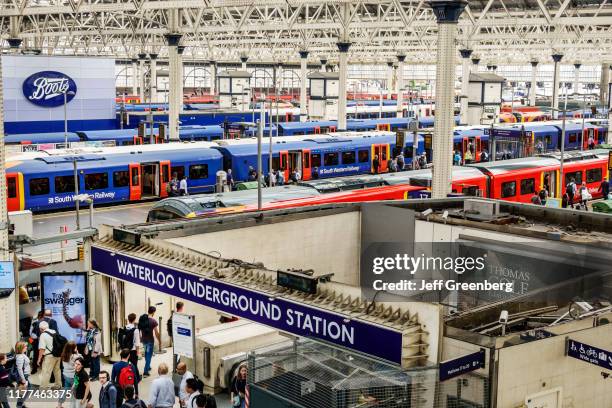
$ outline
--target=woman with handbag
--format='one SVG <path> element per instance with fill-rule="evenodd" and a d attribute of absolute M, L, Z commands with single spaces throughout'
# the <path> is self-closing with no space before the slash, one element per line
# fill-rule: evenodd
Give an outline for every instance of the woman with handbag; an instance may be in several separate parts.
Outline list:
<path fill-rule="evenodd" d="M 233 379 L 231 385 L 231 399 L 232 407 L 244 408 L 245 406 L 246 383 L 247 377 L 247 368 L 246 364 L 239 365 L 238 371 L 236 375 Z"/>

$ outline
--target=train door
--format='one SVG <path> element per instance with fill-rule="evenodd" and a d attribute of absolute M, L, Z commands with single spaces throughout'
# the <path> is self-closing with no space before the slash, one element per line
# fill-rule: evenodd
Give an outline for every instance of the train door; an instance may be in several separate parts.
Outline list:
<path fill-rule="evenodd" d="M 160 165 L 157 163 L 145 163 L 141 165 L 141 172 L 142 176 L 141 183 L 141 187 L 142 197 L 158 197 L 159 195 Z"/>
<path fill-rule="evenodd" d="M 540 189 L 545 188 L 548 192 L 548 196 L 551 198 L 560 197 L 561 194 L 557 185 L 557 171 L 554 170 L 552 171 L 541 172 L 541 180 Z"/>
<path fill-rule="evenodd" d="M 390 144 L 376 144 L 372 146 L 372 171 L 375 173 L 379 173 L 386 172 L 388 169 L 389 145 Z M 373 165 L 373 161 L 376 156 L 378 156 L 379 162 L 379 169 L 374 169 Z"/>
<path fill-rule="evenodd" d="M 160 185 L 159 196 L 163 198 L 168 196 L 168 185 L 170 181 L 170 161 L 160 161 Z"/>
<path fill-rule="evenodd" d="M 283 172 L 285 181 L 289 181 L 290 172 L 288 164 L 288 160 L 289 152 L 287 151 L 281 151 L 279 152 L 280 160 L 280 168 Z"/>
<path fill-rule="evenodd" d="M 305 180 L 310 180 L 311 178 L 311 155 L 310 150 L 306 149 L 302 151 L 302 179 Z"/>
<path fill-rule="evenodd" d="M 140 164 L 136 163 L 131 163 L 133 164 L 129 164 L 130 180 L 130 201 L 140 200 L 142 194 L 141 185 L 140 168 Z"/>
<path fill-rule="evenodd" d="M 7 183 L 7 205 L 8 211 L 19 211 L 24 210 L 25 205 L 24 200 L 23 179 L 23 175 L 20 173 L 9 173 L 6 175 Z"/>
<path fill-rule="evenodd" d="M 303 165 L 302 158 L 302 152 L 298 150 L 299 151 L 289 151 L 288 154 L 288 169 L 289 177 L 293 171 L 296 170 L 300 171 L 300 174 L 303 174 L 302 163 Z"/>

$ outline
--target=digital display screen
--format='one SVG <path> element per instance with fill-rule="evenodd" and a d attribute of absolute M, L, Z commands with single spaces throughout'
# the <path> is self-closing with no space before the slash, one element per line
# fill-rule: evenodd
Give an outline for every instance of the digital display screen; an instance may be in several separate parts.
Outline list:
<path fill-rule="evenodd" d="M 12 261 L 0 261 L 0 289 L 15 289 L 14 265 Z"/>
<path fill-rule="evenodd" d="M 296 276 L 296 275 L 278 271 L 277 274 L 277 285 L 291 289 L 297 290 L 306 293 L 315 294 L 317 287 L 317 280 L 307 277 Z"/>
<path fill-rule="evenodd" d="M 41 273 L 42 309 L 50 309 L 52 313 L 52 318 L 57 322 L 59 331 L 68 341 L 72 340 L 79 344 L 85 343 L 85 333 L 81 330 L 85 328 L 87 316 L 87 274 L 83 272 L 81 273 Z"/>

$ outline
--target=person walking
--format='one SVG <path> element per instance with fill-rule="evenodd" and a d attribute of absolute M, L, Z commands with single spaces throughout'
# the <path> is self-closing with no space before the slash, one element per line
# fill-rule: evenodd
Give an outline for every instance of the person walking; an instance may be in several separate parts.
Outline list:
<path fill-rule="evenodd" d="M 58 408 L 61 408 L 66 399 L 66 391 L 72 389 L 75 372 L 74 364 L 77 358 L 82 358 L 77 349 L 77 344 L 73 341 L 68 341 L 64 347 L 61 357 L 63 387 L 65 391 L 64 393 L 60 394 L 60 398 L 58 402 Z"/>
<path fill-rule="evenodd" d="M 17 372 L 17 388 L 20 390 L 26 390 L 30 388 L 30 384 L 29 380 L 31 373 L 30 360 L 26 353 L 27 353 L 27 343 L 21 341 L 16 343 L 15 348 L 15 365 Z M 24 402 L 27 396 L 27 395 L 22 398 L 18 399 L 17 403 L 17 407 L 25 407 Z"/>
<path fill-rule="evenodd" d="M 179 183 L 179 195 L 181 196 L 185 196 L 189 195 L 188 190 L 187 180 L 186 176 L 183 176 Z"/>
<path fill-rule="evenodd" d="M 184 362 L 180 362 L 177 366 L 176 372 L 181 376 L 181 380 L 179 385 L 177 394 L 179 398 L 179 402 L 182 407 L 184 407 L 189 397 L 189 393 L 186 389 L 187 381 L 194 378 L 193 374 L 188 370 L 187 371 L 187 366 Z"/>
<path fill-rule="evenodd" d="M 48 321 L 43 321 L 39 323 L 40 332 L 38 356 L 37 364 L 43 369 L 40 377 L 40 388 L 48 388 L 50 385 L 50 378 L 53 373 L 54 379 L 53 388 L 61 388 L 61 375 L 60 362 L 61 350 L 54 350 L 54 337 L 58 335 L 54 330 L 50 329 Z"/>
<path fill-rule="evenodd" d="M 373 170 L 373 174 L 377 174 L 379 173 L 380 163 L 379 156 L 377 155 L 375 155 L 372 164 Z"/>
<path fill-rule="evenodd" d="M 179 194 L 179 182 L 178 178 L 177 173 L 173 173 L 172 179 L 171 180 L 169 184 L 169 195 L 172 196 L 178 196 Z"/>
<path fill-rule="evenodd" d="M 566 188 L 566 192 L 568 196 L 568 205 L 573 208 L 574 200 L 574 196 L 576 192 L 576 188 L 575 179 L 571 178 L 569 183 L 567 184 Z"/>
<path fill-rule="evenodd" d="M 405 164 L 405 160 L 404 156 L 402 152 L 401 152 L 396 156 L 397 170 L 400 171 L 400 172 L 404 170 Z"/>
<path fill-rule="evenodd" d="M 159 343 L 161 344 L 160 334 L 157 321 L 154 317 L 157 309 L 153 306 L 149 306 L 147 314 L 144 314 L 139 318 L 138 327 L 142 344 L 145 352 L 145 364 L 142 376 L 146 377 L 150 376 L 151 362 L 154 350 L 155 338 L 157 338 Z"/>
<path fill-rule="evenodd" d="M 541 203 L 541 205 L 545 206 L 547 201 L 548 195 L 548 191 L 544 188 L 543 188 L 539 191 L 539 195 L 538 193 Z"/>
<path fill-rule="evenodd" d="M 117 403 L 117 387 L 110 380 L 110 374 L 106 371 L 101 371 L 99 374 L 99 379 L 101 387 L 99 394 L 99 408 L 116 408 L 118 404 Z"/>
<path fill-rule="evenodd" d="M 30 342 L 34 351 L 34 354 L 32 362 L 32 374 L 36 373 L 39 367 L 37 365 L 37 355 L 39 342 L 40 332 L 39 324 L 44 320 L 44 310 L 40 310 L 37 314 L 36 318 L 33 319 L 30 328 Z"/>
<path fill-rule="evenodd" d="M 229 191 L 232 191 L 234 187 L 234 181 L 232 171 L 232 169 L 231 168 L 227 170 L 226 184 L 227 184 Z"/>
<path fill-rule="evenodd" d="M 603 200 L 607 200 L 609 199 L 610 189 L 610 185 L 608 181 L 608 180 L 607 176 L 601 183 L 598 190 L 602 195 Z"/>
<path fill-rule="evenodd" d="M 74 408 L 92 408 L 95 406 L 90 401 L 92 397 L 91 390 L 91 384 L 89 376 L 84 368 L 84 360 L 81 358 L 77 358 L 74 363 L 75 371 L 74 381 L 73 386 Z"/>
<path fill-rule="evenodd" d="M 147 408 L 146 403 L 138 398 L 135 393 L 135 390 L 133 386 L 127 386 L 124 391 L 125 395 L 125 402 L 119 408 Z"/>
<path fill-rule="evenodd" d="M 9 371 L 6 369 L 7 359 L 6 354 L 0 352 L 0 389 L 5 389 L 8 387 L 13 387 L 13 383 L 11 380 Z M 6 399 L 6 395 L 1 395 L 0 408 L 11 408 Z"/>
<path fill-rule="evenodd" d="M 185 402 L 184 407 L 187 408 L 195 408 L 195 400 L 201 393 L 199 389 L 198 381 L 194 378 L 189 378 L 186 382 L 185 388 L 188 398 Z"/>
<path fill-rule="evenodd" d="M 590 193 L 586 184 L 587 183 L 583 181 L 579 191 L 579 195 L 583 209 L 588 212 L 588 208 L 587 204 L 588 200 L 592 199 L 592 195 Z"/>
<path fill-rule="evenodd" d="M 127 387 L 131 387 L 135 390 L 135 394 L 139 395 L 138 386 L 140 377 L 137 365 L 132 363 L 130 360 L 130 355 L 131 351 L 128 349 L 122 349 L 120 352 L 120 361 L 114 363 L 112 367 L 110 379 L 117 389 L 117 406 L 125 399 L 128 399 L 125 394 Z"/>
<path fill-rule="evenodd" d="M 276 185 L 281 186 L 283 186 L 285 181 L 284 178 L 284 172 L 279 169 L 276 173 Z"/>
<path fill-rule="evenodd" d="M 148 408 L 170 408 L 174 407 L 175 402 L 174 385 L 173 380 L 169 378 L 168 373 L 169 372 L 168 367 L 165 363 L 161 363 L 158 367 L 158 376 L 151 384 L 149 396 Z"/>
<path fill-rule="evenodd" d="M 233 407 L 245 408 L 245 396 L 246 390 L 247 370 L 247 366 L 244 364 L 240 365 L 237 373 L 232 380 L 230 388 L 230 399 Z"/>
<path fill-rule="evenodd" d="M 136 367 L 138 363 L 139 350 L 141 345 L 140 332 L 136 326 L 136 319 L 137 317 L 135 313 L 130 313 L 127 318 L 128 323 L 119 334 L 119 345 L 122 350 L 127 348 L 130 352 L 129 357 L 129 361 Z"/>
<path fill-rule="evenodd" d="M 103 352 L 102 347 L 102 338 L 98 323 L 95 319 L 89 319 L 87 323 L 86 338 L 85 354 L 88 355 L 90 363 L 90 381 L 97 381 L 100 370 L 100 357 Z"/>
<path fill-rule="evenodd" d="M 183 313 L 184 307 L 184 303 L 180 301 L 176 303 L 176 311 L 171 313 L 172 314 L 168 320 L 167 318 L 167 328 L 166 326 L 168 336 L 172 339 L 173 339 L 173 324 L 172 322 L 174 313 Z M 178 356 L 177 354 L 173 354 L 173 364 L 177 364 L 178 362 Z"/>

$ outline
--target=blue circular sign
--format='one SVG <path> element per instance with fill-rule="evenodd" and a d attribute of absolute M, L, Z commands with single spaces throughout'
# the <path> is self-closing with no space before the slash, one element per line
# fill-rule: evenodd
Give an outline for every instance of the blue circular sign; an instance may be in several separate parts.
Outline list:
<path fill-rule="evenodd" d="M 27 100 L 36 105 L 44 107 L 56 107 L 64 104 L 64 94 L 66 94 L 66 102 L 70 102 L 75 96 L 77 92 L 77 87 L 75 81 L 67 75 L 56 71 L 42 71 L 31 75 L 25 79 L 22 86 L 23 94 Z"/>

